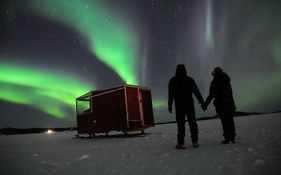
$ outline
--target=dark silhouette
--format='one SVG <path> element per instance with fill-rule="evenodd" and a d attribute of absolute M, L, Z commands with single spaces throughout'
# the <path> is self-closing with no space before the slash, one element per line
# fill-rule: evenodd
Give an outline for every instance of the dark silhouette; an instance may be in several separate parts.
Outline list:
<path fill-rule="evenodd" d="M 216 109 L 216 112 L 219 116 L 220 117 L 223 129 L 223 135 L 225 139 L 222 143 L 222 144 L 235 143 L 235 127 L 233 115 L 236 109 L 235 104 L 233 97 L 232 87 L 231 86 L 230 82 L 230 78 L 220 67 L 216 67 L 212 73 L 213 77 L 213 79 L 211 83 L 210 88 L 209 94 L 203 106 L 206 109 L 210 102 L 214 99 L 214 105 Z"/>
<path fill-rule="evenodd" d="M 190 77 L 186 75 L 186 70 L 184 65 L 181 64 L 177 66 L 175 76 L 171 78 L 169 82 L 168 101 L 168 109 L 171 114 L 172 110 L 173 101 L 175 101 L 175 105 L 177 125 L 178 130 L 177 139 L 178 144 L 175 149 L 185 149 L 184 141 L 185 133 L 185 116 L 187 116 L 188 121 L 190 129 L 191 137 L 194 149 L 199 146 L 198 141 L 198 127 L 195 118 L 195 112 L 193 99 L 192 94 L 194 94 L 198 100 L 201 105 L 205 102 L 204 101 L 194 80 Z"/>

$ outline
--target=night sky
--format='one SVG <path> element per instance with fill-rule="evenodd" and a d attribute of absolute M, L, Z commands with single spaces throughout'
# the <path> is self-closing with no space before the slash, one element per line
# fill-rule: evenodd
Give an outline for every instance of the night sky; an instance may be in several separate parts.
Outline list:
<path fill-rule="evenodd" d="M 151 87 L 152 92 L 155 118 L 156 121 L 169 121 L 174 120 L 174 114 L 167 114 L 167 87 L 169 79 L 174 75 L 177 64 L 185 64 L 189 75 L 193 77 L 205 99 L 208 94 L 209 84 L 212 78 L 211 73 L 214 67 L 220 66 L 230 75 L 234 94 L 237 110 L 251 112 L 268 112 L 281 110 L 281 0 L 91 0 L 0 0 L 0 127 L 64 127 L 76 125 L 75 104 L 75 98 L 93 89 L 100 89 L 129 84 Z M 204 113 L 196 102 L 197 117 L 214 115 L 213 105 Z"/>

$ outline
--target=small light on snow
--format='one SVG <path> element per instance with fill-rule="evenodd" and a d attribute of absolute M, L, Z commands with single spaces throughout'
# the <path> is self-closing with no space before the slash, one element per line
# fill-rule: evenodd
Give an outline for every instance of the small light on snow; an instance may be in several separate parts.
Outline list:
<path fill-rule="evenodd" d="M 50 129 L 45 132 L 48 134 L 52 134 L 54 132 Z"/>
<path fill-rule="evenodd" d="M 255 161 L 254 164 L 256 166 L 258 166 L 265 163 L 265 161 L 261 159 L 259 159 Z"/>
<path fill-rule="evenodd" d="M 81 160 L 90 158 L 90 156 L 86 154 L 84 155 L 82 155 L 79 159 Z"/>

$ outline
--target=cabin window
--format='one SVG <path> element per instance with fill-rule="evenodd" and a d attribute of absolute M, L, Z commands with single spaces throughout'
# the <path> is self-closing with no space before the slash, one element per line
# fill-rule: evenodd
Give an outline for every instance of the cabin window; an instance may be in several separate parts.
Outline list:
<path fill-rule="evenodd" d="M 80 114 L 91 112 L 91 106 L 90 108 L 91 104 L 90 106 L 90 100 L 78 100 L 77 103 L 77 113 Z"/>

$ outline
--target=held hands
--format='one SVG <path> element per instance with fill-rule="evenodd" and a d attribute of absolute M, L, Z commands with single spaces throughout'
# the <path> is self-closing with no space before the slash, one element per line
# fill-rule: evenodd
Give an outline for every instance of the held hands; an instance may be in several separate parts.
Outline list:
<path fill-rule="evenodd" d="M 172 106 L 168 106 L 168 109 L 169 113 L 172 113 Z"/>
<path fill-rule="evenodd" d="M 207 109 L 207 105 L 204 103 L 203 104 L 202 102 L 201 107 L 205 112 Z"/>

